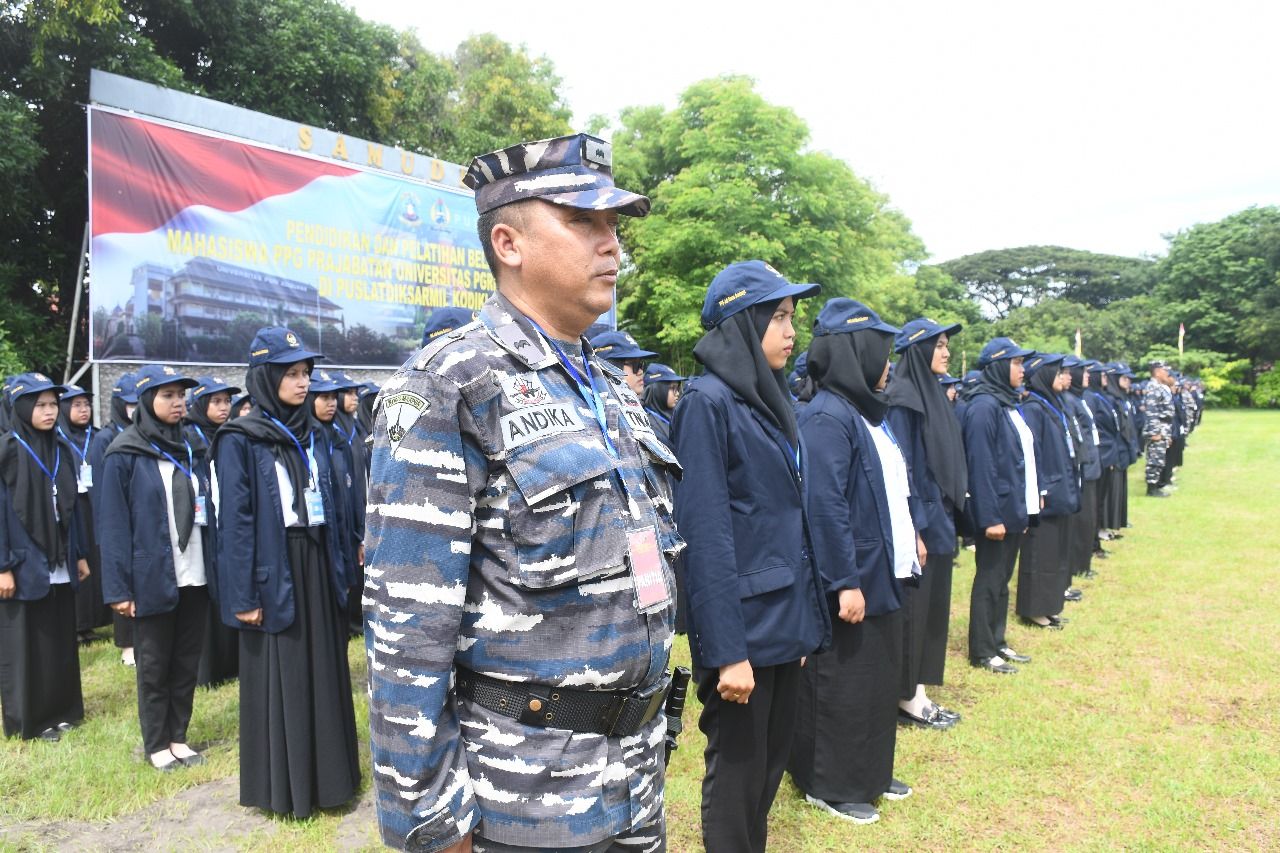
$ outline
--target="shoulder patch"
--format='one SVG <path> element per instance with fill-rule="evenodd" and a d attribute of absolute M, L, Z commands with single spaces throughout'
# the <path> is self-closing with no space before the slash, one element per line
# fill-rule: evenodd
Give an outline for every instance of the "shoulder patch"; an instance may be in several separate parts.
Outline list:
<path fill-rule="evenodd" d="M 402 391 L 391 394 L 382 401 L 382 407 L 386 416 L 391 453 L 394 458 L 402 441 L 412 426 L 430 407 L 429 400 L 414 392 Z"/>

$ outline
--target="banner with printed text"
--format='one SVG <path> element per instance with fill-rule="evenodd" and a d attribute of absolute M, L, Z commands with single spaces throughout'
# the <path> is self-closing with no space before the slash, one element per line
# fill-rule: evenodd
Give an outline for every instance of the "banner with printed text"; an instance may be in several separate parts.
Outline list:
<path fill-rule="evenodd" d="M 418 347 L 425 323 L 434 309 L 453 305 L 477 311 L 496 287 L 478 242 L 472 194 L 380 172 L 94 107 L 90 111 L 91 320 L 93 360 L 245 363 L 253 334 L 263 325 L 287 325 L 336 365 L 397 367 Z"/>

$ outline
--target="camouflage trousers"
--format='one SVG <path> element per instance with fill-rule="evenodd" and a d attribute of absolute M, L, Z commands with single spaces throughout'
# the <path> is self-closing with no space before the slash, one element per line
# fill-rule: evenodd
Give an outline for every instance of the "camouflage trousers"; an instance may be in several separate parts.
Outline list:
<path fill-rule="evenodd" d="M 551 848 L 517 846 L 491 841 L 477 836 L 473 837 L 473 853 L 557 853 L 641 853 L 666 853 L 666 837 L 665 816 L 660 816 L 656 821 L 629 831 L 621 835 L 585 846 L 567 848 L 563 847 Z"/>
<path fill-rule="evenodd" d="M 1159 483 L 1165 464 L 1170 444 L 1168 436 L 1158 436 L 1148 440 L 1146 448 L 1145 482 L 1149 485 L 1155 485 Z"/>

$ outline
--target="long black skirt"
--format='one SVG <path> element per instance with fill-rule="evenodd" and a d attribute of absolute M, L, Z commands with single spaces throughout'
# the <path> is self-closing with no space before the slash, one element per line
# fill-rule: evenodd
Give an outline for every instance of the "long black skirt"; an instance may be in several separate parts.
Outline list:
<path fill-rule="evenodd" d="M 1127 478 L 1127 468 L 1117 468 L 1110 472 L 1105 485 L 1106 492 L 1102 499 L 1103 505 L 1101 527 L 1110 530 L 1115 530 L 1123 528 L 1127 522 L 1127 503 L 1128 499 Z"/>
<path fill-rule="evenodd" d="M 197 671 L 197 687 L 211 687 L 237 678 L 239 670 L 239 657 L 240 631 L 226 625 L 221 621 L 217 602 L 211 598 L 209 602 L 209 611 L 203 638 L 201 655 Z"/>
<path fill-rule="evenodd" d="M 952 580 L 955 554 L 943 555 L 929 554 L 924 573 L 928 578 L 927 610 L 924 621 L 925 627 L 921 641 L 919 670 L 917 676 L 917 683 L 928 685 L 943 685 L 951 609 Z"/>
<path fill-rule="evenodd" d="M 300 528 L 288 530 L 287 548 L 294 586 L 295 620 L 291 626 L 278 634 L 242 630 L 239 655 L 240 691 L 240 804 L 304 818 L 316 808 L 338 807 L 354 798 L 360 783 L 357 736 L 347 651 L 347 621 L 331 585 L 327 550 Z"/>
<path fill-rule="evenodd" d="M 1067 556 L 1067 516 L 1046 517 L 1041 515 L 1038 525 L 1030 527 L 1023 538 L 1019 557 L 1018 584 L 1015 609 L 1021 617 L 1059 615 L 1064 605 L 1063 595 L 1070 575 Z"/>
<path fill-rule="evenodd" d="M 901 610 L 869 618 L 855 625 L 833 619 L 833 648 L 825 654 L 810 656 L 802 674 L 796 732 L 788 768 L 797 785 L 808 795 L 831 802 L 872 803 L 885 793 L 892 779 L 897 727 L 898 692 L 901 664 L 902 637 Z"/>
<path fill-rule="evenodd" d="M 1068 564 L 1071 575 L 1080 575 L 1090 571 L 1097 532 L 1097 506 L 1099 480 L 1083 481 L 1081 492 L 1080 510 L 1068 517 L 1067 548 Z"/>
<path fill-rule="evenodd" d="M 1113 513 L 1111 508 L 1114 501 L 1113 486 L 1119 469 L 1109 468 L 1104 468 L 1102 475 L 1098 483 L 1097 508 L 1097 525 L 1100 530 L 1110 529 L 1110 523 Z"/>
<path fill-rule="evenodd" d="M 1129 506 L 1129 493 L 1128 468 L 1120 469 L 1118 480 L 1118 493 L 1116 501 L 1117 518 L 1118 524 L 1115 529 L 1122 529 L 1129 526 L 1128 510 Z"/>
<path fill-rule="evenodd" d="M 0 705 L 3 711 L 3 734 L 30 739 L 61 723 L 79 723 L 84 716 L 76 632 L 75 594 L 70 584 L 54 584 L 45 598 L 33 601 L 10 600 L 0 601 Z"/>
<path fill-rule="evenodd" d="M 110 608 L 104 603 L 100 555 L 97 547 L 90 547 L 88 559 L 90 570 L 89 577 L 79 582 L 75 597 L 76 623 L 76 633 L 89 632 L 112 623 Z M 86 495 L 82 495 L 77 507 L 79 512 L 91 512 L 90 503 Z M 89 517 L 84 529 L 91 529 L 93 520 Z"/>

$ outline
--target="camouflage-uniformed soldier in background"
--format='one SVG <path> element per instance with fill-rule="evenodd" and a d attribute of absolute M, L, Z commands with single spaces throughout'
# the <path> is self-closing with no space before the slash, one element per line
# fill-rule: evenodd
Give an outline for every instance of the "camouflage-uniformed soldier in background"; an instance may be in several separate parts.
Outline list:
<path fill-rule="evenodd" d="M 610 306 L 619 263 L 617 216 L 647 214 L 650 200 L 613 186 L 609 145 L 587 134 L 518 145 L 476 158 L 464 179 L 476 192 L 480 238 L 498 287 L 475 321 L 432 341 L 385 384 L 378 401 L 369 500 L 365 604 L 371 692 L 370 723 L 378 815 L 385 843 L 423 851 L 542 849 L 659 851 L 665 849 L 663 702 L 674 615 L 671 559 L 683 545 L 673 527 L 667 474 L 679 475 L 676 459 L 654 435 L 641 404 L 617 370 L 595 355 L 580 335 Z"/>
<path fill-rule="evenodd" d="M 1144 420 L 1143 435 L 1146 446 L 1145 480 L 1147 484 L 1147 496 L 1166 498 L 1167 494 L 1159 484 L 1173 436 L 1175 412 L 1172 394 L 1169 386 L 1171 382 L 1170 367 L 1167 362 L 1157 360 L 1150 363 L 1151 379 L 1147 384 L 1143 399 Z"/>

